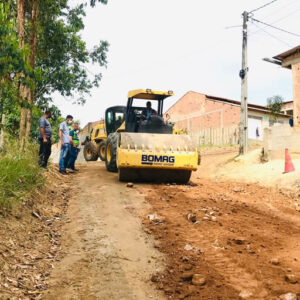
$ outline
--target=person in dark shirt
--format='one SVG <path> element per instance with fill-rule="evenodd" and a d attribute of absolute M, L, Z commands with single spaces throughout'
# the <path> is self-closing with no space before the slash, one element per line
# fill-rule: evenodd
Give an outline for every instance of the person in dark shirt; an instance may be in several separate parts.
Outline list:
<path fill-rule="evenodd" d="M 39 139 L 40 146 L 39 155 L 39 165 L 44 168 L 47 168 L 48 160 L 51 154 L 51 144 L 52 130 L 51 125 L 48 119 L 51 118 L 51 112 L 50 110 L 46 110 L 44 114 L 39 120 L 39 127 L 40 131 L 38 139 Z"/>
<path fill-rule="evenodd" d="M 150 101 L 149 100 L 146 104 L 146 108 L 142 111 L 142 119 L 144 120 L 148 120 L 150 119 L 152 115 L 156 115 L 158 113 L 150 106 L 152 106 Z"/>

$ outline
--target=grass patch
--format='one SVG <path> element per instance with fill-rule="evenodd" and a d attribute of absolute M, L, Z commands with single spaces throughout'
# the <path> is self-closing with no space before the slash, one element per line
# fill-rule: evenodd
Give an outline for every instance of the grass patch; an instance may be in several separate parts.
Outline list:
<path fill-rule="evenodd" d="M 35 188 L 43 184 L 44 180 L 44 176 L 42 176 L 42 170 L 38 165 L 38 145 L 33 143 L 28 143 L 24 151 L 20 152 L 19 142 L 10 140 L 6 143 L 5 150 L 0 153 L 0 210 L 7 209 L 11 209 L 14 203 L 25 199 L 26 195 L 32 191 Z"/>

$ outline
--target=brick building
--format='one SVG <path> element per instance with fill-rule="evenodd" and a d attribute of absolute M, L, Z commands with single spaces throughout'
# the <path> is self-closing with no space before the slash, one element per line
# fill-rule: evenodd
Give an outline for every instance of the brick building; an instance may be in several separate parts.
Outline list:
<path fill-rule="evenodd" d="M 190 91 L 181 98 L 171 107 L 167 111 L 164 116 L 169 115 L 170 121 L 175 123 L 175 128 L 180 129 L 186 129 L 190 135 L 196 135 L 206 130 L 214 130 L 209 134 L 222 135 L 222 130 L 232 128 L 236 136 L 240 120 L 240 102 L 238 101 L 204 94 L 196 92 Z M 270 126 L 273 126 L 275 122 L 288 124 L 290 116 L 283 114 L 278 114 L 276 122 L 272 116 L 270 110 L 264 106 L 252 104 L 248 104 L 248 135 L 250 139 L 262 139 L 263 129 Z M 257 127 L 259 131 L 259 138 L 256 137 L 256 131 Z"/>
<path fill-rule="evenodd" d="M 293 88 L 294 100 L 291 106 L 291 103 L 286 103 L 286 106 L 290 105 L 291 108 L 293 104 L 293 109 L 292 107 L 293 112 L 294 126 L 296 126 L 300 127 L 300 46 L 296 47 L 291 49 L 274 57 L 274 58 L 282 67 L 293 70 L 292 71 L 293 83 Z"/>
<path fill-rule="evenodd" d="M 291 69 L 292 73 L 293 83 L 293 101 L 284 103 L 282 110 L 283 112 L 288 114 L 293 115 L 293 127 L 287 126 L 275 127 L 266 129 L 264 135 L 264 152 L 266 156 L 271 158 L 280 157 L 284 157 L 284 152 L 287 147 L 292 154 L 299 153 L 300 145 L 300 45 L 285 52 L 275 56 L 273 63 L 280 65 L 284 68 Z"/>
<path fill-rule="evenodd" d="M 283 104 L 281 110 L 282 113 L 293 117 L 294 104 L 293 101 L 285 101 L 287 102 L 283 102 Z"/>

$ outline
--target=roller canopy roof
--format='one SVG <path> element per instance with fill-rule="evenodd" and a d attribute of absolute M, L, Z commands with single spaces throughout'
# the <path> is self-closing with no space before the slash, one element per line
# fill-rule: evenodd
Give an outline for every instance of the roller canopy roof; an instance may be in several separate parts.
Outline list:
<path fill-rule="evenodd" d="M 162 100 L 166 98 L 174 95 L 175 94 L 171 91 L 156 91 L 149 89 L 140 89 L 138 90 L 133 90 L 128 93 L 128 98 L 144 99 L 151 100 Z"/>

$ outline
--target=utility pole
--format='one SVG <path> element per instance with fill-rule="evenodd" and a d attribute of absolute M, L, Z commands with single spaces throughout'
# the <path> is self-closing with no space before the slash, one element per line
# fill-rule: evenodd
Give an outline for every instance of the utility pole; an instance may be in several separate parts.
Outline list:
<path fill-rule="evenodd" d="M 241 109 L 240 122 L 239 141 L 240 147 L 239 151 L 240 155 L 246 154 L 248 150 L 248 91 L 247 86 L 248 72 L 247 49 L 247 25 L 249 13 L 244 10 L 243 15 L 243 35 L 242 58 L 242 68 L 240 72 L 241 84 Z"/>

